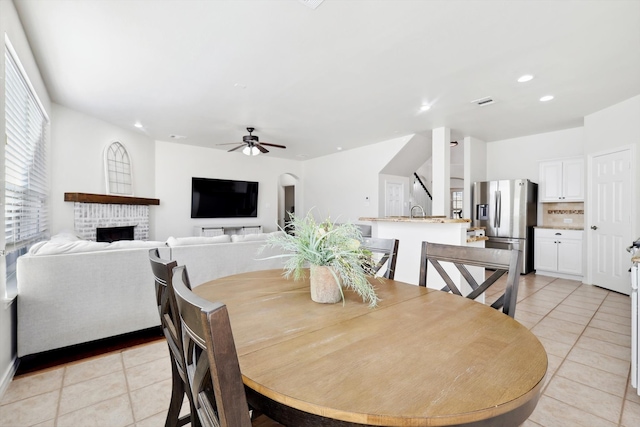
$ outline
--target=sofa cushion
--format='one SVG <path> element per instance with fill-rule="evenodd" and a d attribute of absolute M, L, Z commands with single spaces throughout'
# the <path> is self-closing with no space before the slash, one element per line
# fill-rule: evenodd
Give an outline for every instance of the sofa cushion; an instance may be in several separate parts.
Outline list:
<path fill-rule="evenodd" d="M 67 240 L 53 239 L 51 240 L 39 242 L 31 246 L 28 253 L 33 256 L 49 255 L 84 252 L 91 252 L 105 250 L 109 244 L 105 242 L 98 242 L 83 240 Z"/>
<path fill-rule="evenodd" d="M 273 235 L 284 234 L 282 231 L 278 231 L 270 233 L 258 233 L 243 235 L 231 235 L 231 242 L 235 242 L 262 241 L 267 240 L 268 237 L 273 234 Z"/>
<path fill-rule="evenodd" d="M 166 246 L 164 242 L 153 241 L 127 240 L 118 241 L 110 243 L 106 242 L 98 242 L 86 240 L 77 240 L 55 237 L 50 240 L 36 243 L 29 250 L 29 254 L 33 256 L 37 256 L 65 254 L 93 252 L 107 250 L 134 249 L 154 248 Z"/>
<path fill-rule="evenodd" d="M 166 242 L 154 241 L 130 240 L 122 240 L 109 243 L 106 249 L 108 250 L 131 249 L 143 249 L 147 248 L 150 249 L 162 247 L 166 246 Z"/>
<path fill-rule="evenodd" d="M 191 245 L 214 244 L 217 243 L 227 243 L 231 242 L 231 236 L 227 235 L 219 235 L 221 236 L 206 237 L 202 236 L 190 237 L 184 237 L 180 238 L 170 237 L 167 240 L 167 244 L 169 247 L 173 247 Z"/>

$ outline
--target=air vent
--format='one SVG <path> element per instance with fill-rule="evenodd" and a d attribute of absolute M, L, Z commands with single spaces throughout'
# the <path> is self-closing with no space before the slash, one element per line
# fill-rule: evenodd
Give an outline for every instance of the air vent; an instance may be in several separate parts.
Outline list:
<path fill-rule="evenodd" d="M 315 9 L 325 0 L 299 0 L 300 2 L 313 9 Z"/>
<path fill-rule="evenodd" d="M 490 97 L 485 97 L 471 101 L 472 104 L 476 104 L 479 106 L 485 106 L 491 104 L 493 104 L 495 101 Z"/>

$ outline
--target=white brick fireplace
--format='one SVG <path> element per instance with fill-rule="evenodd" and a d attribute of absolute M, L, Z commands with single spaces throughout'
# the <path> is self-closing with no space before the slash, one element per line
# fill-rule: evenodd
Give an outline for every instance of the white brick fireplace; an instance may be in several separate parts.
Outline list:
<path fill-rule="evenodd" d="M 135 205 L 84 203 L 75 202 L 74 205 L 74 228 L 77 235 L 87 240 L 96 240 L 96 230 L 98 227 L 103 228 L 129 226 L 134 226 L 134 240 L 149 240 L 149 206 Z"/>
<path fill-rule="evenodd" d="M 88 240 L 96 240 L 96 228 L 134 226 L 134 240 L 149 240 L 149 205 L 158 205 L 160 200 L 120 196 L 95 195 L 83 193 L 65 193 L 65 201 L 74 201 L 74 228 L 77 235 Z"/>

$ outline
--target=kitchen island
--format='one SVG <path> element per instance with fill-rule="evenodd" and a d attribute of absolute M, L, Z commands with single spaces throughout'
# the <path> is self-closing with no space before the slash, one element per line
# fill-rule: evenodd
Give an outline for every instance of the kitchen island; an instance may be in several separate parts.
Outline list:
<path fill-rule="evenodd" d="M 416 285 L 419 283 L 420 259 L 423 240 L 435 243 L 466 246 L 484 247 L 485 236 L 468 236 L 467 232 L 470 230 L 471 219 L 452 219 L 444 217 L 362 217 L 358 220 L 372 223 L 372 237 L 383 238 L 393 238 L 399 240 L 399 245 L 396 264 L 395 280 Z M 429 274 L 428 286 L 438 289 L 445 285 L 435 272 Z M 459 283 L 454 276 L 459 274 L 451 272 L 452 279 Z M 479 268 L 477 272 L 472 272 L 472 275 L 482 274 Z"/>

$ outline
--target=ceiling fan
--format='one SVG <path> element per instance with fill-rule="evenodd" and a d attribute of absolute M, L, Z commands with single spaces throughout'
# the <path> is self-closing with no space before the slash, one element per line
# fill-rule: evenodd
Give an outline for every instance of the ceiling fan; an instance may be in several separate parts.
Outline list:
<path fill-rule="evenodd" d="M 239 144 L 238 146 L 227 151 L 230 152 L 235 151 L 241 148 L 243 148 L 242 152 L 247 155 L 255 156 L 261 153 L 268 153 L 269 151 L 263 146 L 268 146 L 286 149 L 287 146 L 263 142 L 260 144 L 258 136 L 251 134 L 256 129 L 252 127 L 247 127 L 248 135 L 243 136 L 243 143 L 238 143 L 216 144 L 219 145 L 228 145 Z"/>

